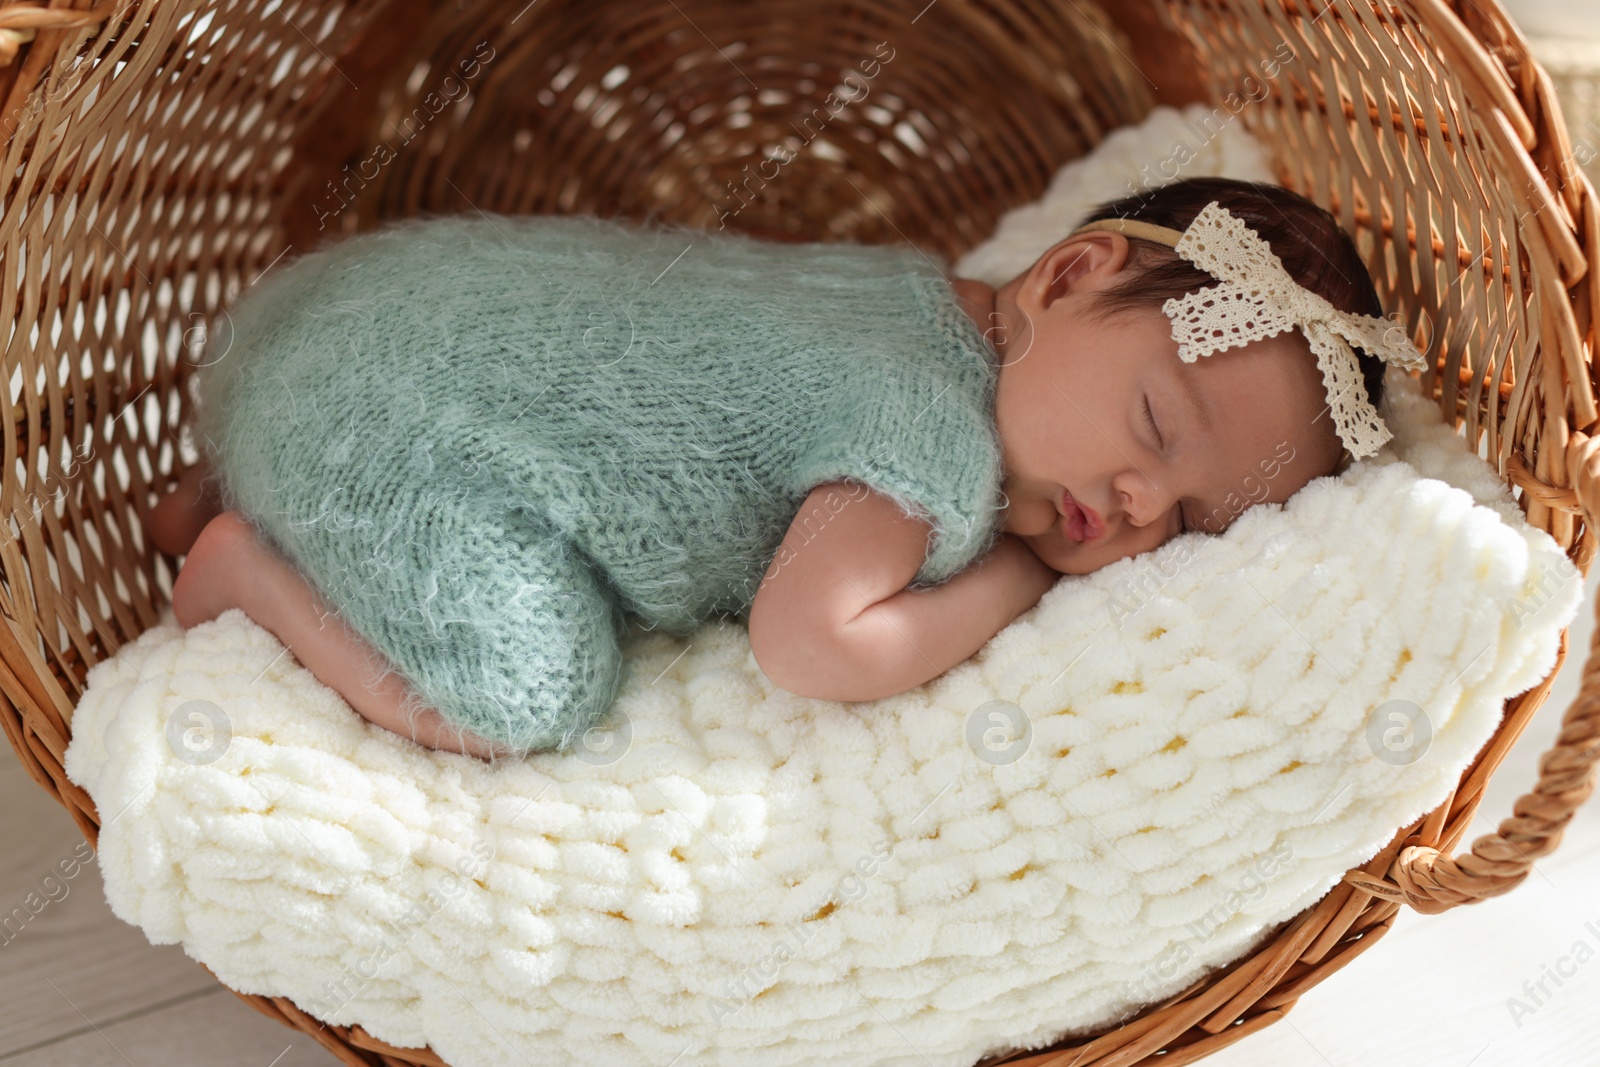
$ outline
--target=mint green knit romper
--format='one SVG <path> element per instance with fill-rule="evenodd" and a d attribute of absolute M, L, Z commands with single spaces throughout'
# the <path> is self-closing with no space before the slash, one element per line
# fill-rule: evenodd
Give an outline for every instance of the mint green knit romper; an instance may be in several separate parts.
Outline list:
<path fill-rule="evenodd" d="M 276 264 L 215 322 L 198 382 L 195 442 L 217 474 L 224 507 L 238 510 L 409 683 L 408 692 L 457 726 L 520 752 L 566 748 L 606 718 L 626 669 L 620 647 L 628 617 L 677 636 L 716 616 L 744 616 L 790 524 L 813 486 L 848 478 L 884 493 L 935 527 L 916 586 L 947 580 L 991 547 L 1000 530 L 1002 454 L 992 415 L 997 374 L 993 350 L 957 302 L 945 260 L 908 246 L 776 242 L 725 232 L 579 216 L 472 216 L 401 221 Z"/>

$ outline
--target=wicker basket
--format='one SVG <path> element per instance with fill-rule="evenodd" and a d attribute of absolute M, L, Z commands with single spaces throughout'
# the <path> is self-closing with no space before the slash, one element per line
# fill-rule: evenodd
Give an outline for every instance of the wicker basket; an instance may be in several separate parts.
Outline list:
<path fill-rule="evenodd" d="M 1581 168 L 1592 184 L 1600 180 L 1600 37 L 1559 38 L 1542 36 L 1529 38 L 1531 53 L 1549 75 L 1565 115 L 1568 133 L 1573 143 L 1573 162 Z"/>
<path fill-rule="evenodd" d="M 422 212 L 590 212 L 734 228 L 776 238 L 915 242 L 954 258 L 989 234 L 1003 210 L 1039 197 L 1055 170 L 1158 102 L 1208 101 L 1219 125 L 1237 118 L 1274 150 L 1278 180 L 1328 207 L 1356 237 L 1387 306 L 1400 311 L 1431 358 L 1422 386 L 1519 493 L 1524 511 L 1588 573 L 1600 500 L 1600 448 L 1584 434 L 1598 419 L 1591 369 L 1600 231 L 1593 188 L 1576 169 L 1550 81 L 1494 0 L 1118 0 L 1109 16 L 1087 0 L 885 1 L 586 0 L 289 0 L 209 6 L 189 0 L 110 0 L 89 10 L 54 1 L 0 7 L 0 78 L 8 185 L 0 231 L 8 337 L 0 546 L 0 718 L 23 765 L 96 842 L 101 814 L 61 768 L 86 670 L 154 624 L 178 564 L 143 540 L 142 517 L 196 456 L 180 432 L 207 319 L 283 255 L 388 218 Z M 1501 728 L 1448 798 L 1247 957 L 1099 1036 L 991 1061 L 1093 1066 L 1191 1062 L 1268 1024 L 1388 931 L 1402 902 L 1428 914 L 1509 891 L 1559 843 L 1564 825 L 1592 789 L 1600 663 L 1592 649 L 1579 695 L 1533 789 L 1494 833 L 1452 857 L 1493 773 L 1546 695 L 1551 679 L 1508 703 Z M 258 1010 L 311 1034 L 348 1064 L 441 1064 L 430 1051 L 389 1047 L 356 1027 L 323 1027 L 284 998 L 242 997 Z"/>

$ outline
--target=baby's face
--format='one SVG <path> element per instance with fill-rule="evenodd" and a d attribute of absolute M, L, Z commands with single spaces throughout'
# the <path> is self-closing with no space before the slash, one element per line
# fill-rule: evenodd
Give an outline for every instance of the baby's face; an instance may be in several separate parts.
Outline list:
<path fill-rule="evenodd" d="M 1156 306 L 1102 320 L 1085 314 L 1095 294 L 1122 280 L 1128 249 L 1124 236 L 1102 231 L 1062 242 L 995 294 L 993 342 L 1000 362 L 995 415 L 1003 450 L 1007 507 L 1004 529 L 1021 537 L 1046 564 L 1065 574 L 1082 574 L 1152 549 L 1188 529 L 1221 534 L 1246 507 L 1263 502 L 1281 503 L 1314 478 L 1333 471 L 1341 450 L 1314 355 L 1298 330 L 1200 358 L 1192 364 L 1179 359 L 1169 320 Z M 1067 492 L 1087 514 L 1083 516 L 1064 499 Z"/>

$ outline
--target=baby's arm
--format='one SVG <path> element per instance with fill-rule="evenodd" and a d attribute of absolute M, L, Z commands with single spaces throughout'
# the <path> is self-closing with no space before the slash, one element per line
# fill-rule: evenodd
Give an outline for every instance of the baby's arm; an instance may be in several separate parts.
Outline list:
<path fill-rule="evenodd" d="M 916 591 L 906 588 L 923 564 L 932 527 L 926 520 L 907 516 L 890 498 L 861 486 L 838 482 L 815 487 L 794 520 L 752 603 L 748 623 L 751 648 L 760 668 L 775 684 L 798 695 L 842 701 L 873 700 L 909 690 L 962 662 L 1041 597 L 1061 575 L 1046 565 L 1017 537 L 1005 532 L 990 552 L 941 585 Z M 835 514 L 825 503 L 830 492 L 847 499 Z M 807 520 L 819 513 L 831 517 L 814 528 Z"/>

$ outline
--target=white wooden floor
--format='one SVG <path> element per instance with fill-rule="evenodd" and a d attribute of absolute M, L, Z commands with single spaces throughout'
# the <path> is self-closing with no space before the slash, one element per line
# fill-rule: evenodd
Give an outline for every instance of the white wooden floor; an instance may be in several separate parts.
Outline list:
<path fill-rule="evenodd" d="M 1303 998 L 1284 1020 L 1203 1061 L 1210 1067 L 1333 1067 L 1405 1064 L 1409 1067 L 1600 1066 L 1600 800 L 1592 800 L 1572 821 L 1560 850 L 1538 864 L 1529 880 L 1506 896 L 1431 917 L 1404 910 L 1382 942 Z M 113 917 L 92 861 L 69 880 L 46 883 L 45 878 L 88 850 L 71 819 L 27 777 L 7 748 L 0 772 L 0 918 L 35 892 L 50 902 L 0 947 L 0 1067 L 327 1067 L 338 1062 L 315 1042 L 258 1014 L 228 992 L 176 946 L 152 947 L 139 930 Z M 1599 565 L 1592 570 L 1587 602 L 1569 635 L 1571 652 L 1550 698 L 1492 781 L 1472 837 L 1489 832 L 1536 779 L 1537 761 L 1557 732 L 1560 718 L 1572 700 L 1592 629 Z M 1518 998 L 1530 1009 L 1514 1014 L 1509 998 Z"/>

